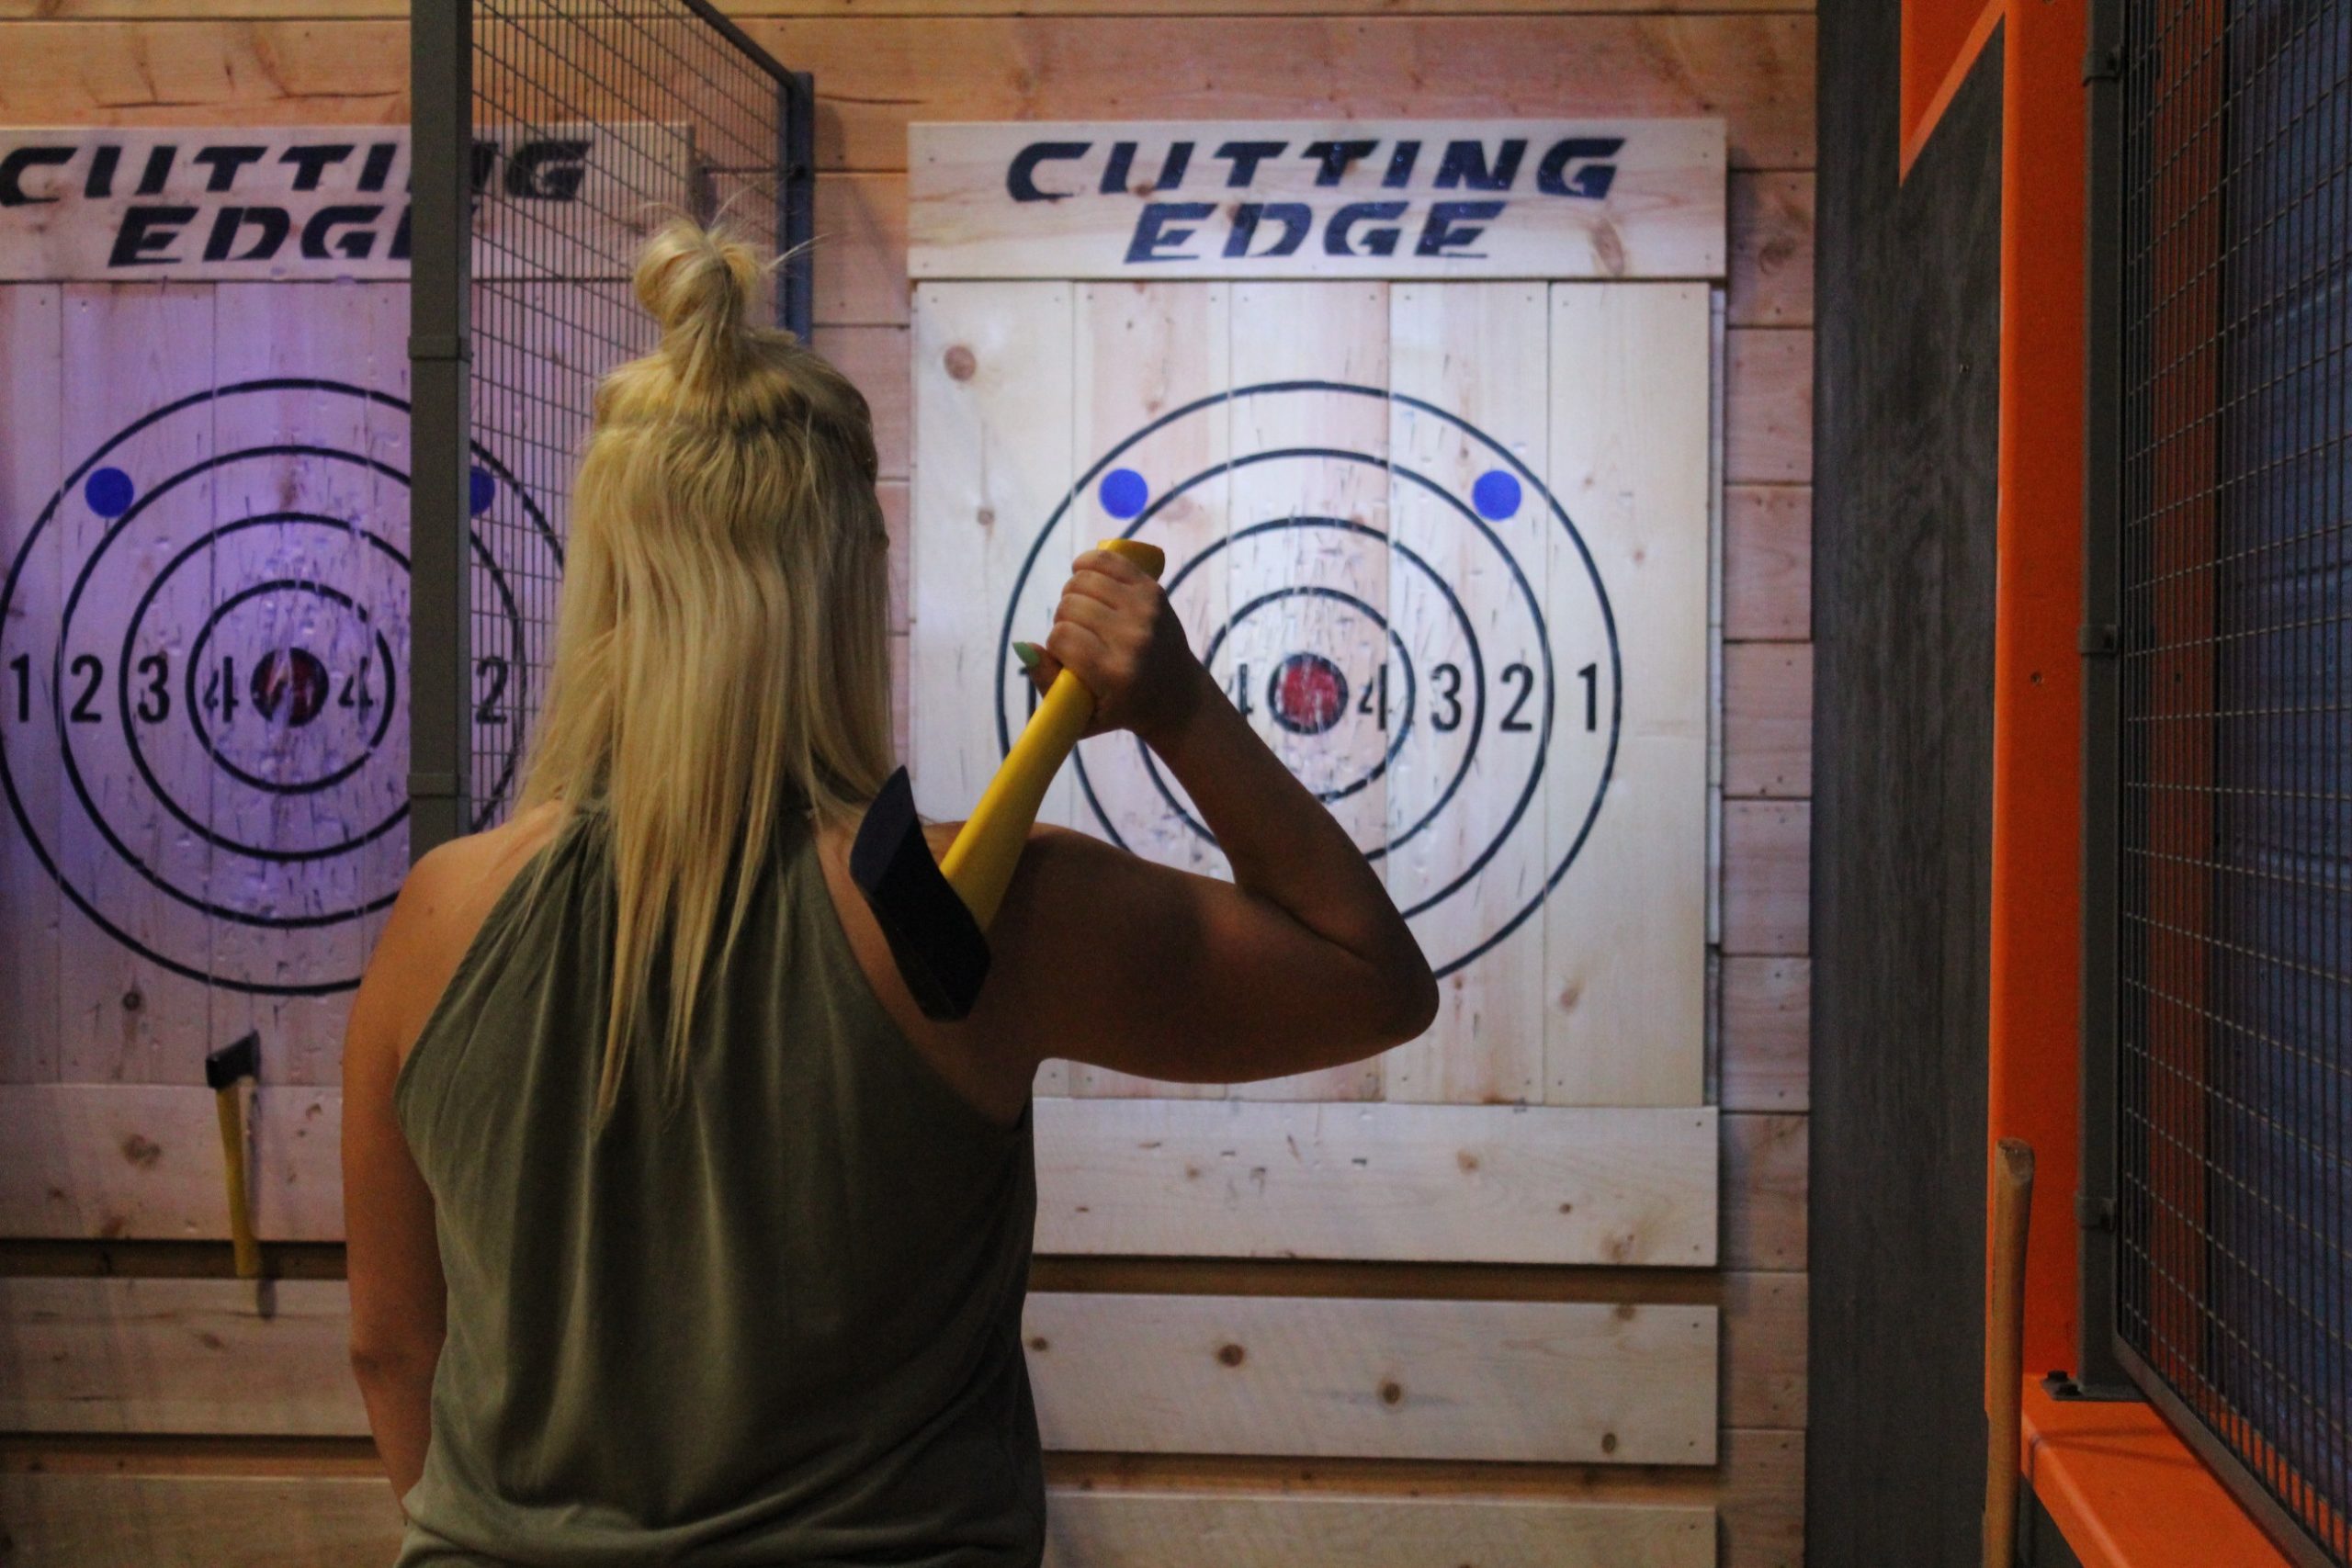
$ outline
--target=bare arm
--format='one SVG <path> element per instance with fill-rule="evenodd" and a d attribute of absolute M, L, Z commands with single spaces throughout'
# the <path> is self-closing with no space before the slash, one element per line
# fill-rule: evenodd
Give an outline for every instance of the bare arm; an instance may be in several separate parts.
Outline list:
<path fill-rule="evenodd" d="M 991 937 L 999 965 L 975 1021 L 1025 1036 L 1039 1057 L 1057 1055 L 1176 1081 L 1244 1081 L 1354 1061 L 1420 1032 L 1435 1011 L 1436 992 L 1425 957 L 1361 851 L 1234 709 L 1192 654 L 1159 586 L 1127 561 L 1099 550 L 1080 558 L 1036 676 L 1044 682 L 1066 663 L 1098 694 L 1096 729 L 1130 728 L 1155 750 L 1190 795 L 1233 865 L 1233 883 L 1164 868 L 1079 835 L 1043 829 L 1033 841 Z"/>
<path fill-rule="evenodd" d="M 437 995 L 436 979 L 447 981 L 448 939 L 436 931 L 458 897 L 445 851 L 435 851 L 411 871 L 367 968 L 349 1015 L 344 1053 L 342 1149 L 351 1315 L 349 1353 L 373 1435 L 396 1495 L 403 1495 L 422 1473 L 430 1431 L 430 1392 L 445 1328 L 445 1288 L 435 1237 L 434 1202 L 395 1117 L 392 1098 L 403 1043 L 415 1033 L 417 998 Z"/>
<path fill-rule="evenodd" d="M 554 832 L 560 807 L 549 802 L 488 831 L 441 844 L 412 866 L 363 974 L 348 1016 L 343 1066 L 342 1154 L 351 1316 L 348 1352 L 380 1457 L 396 1495 L 404 1497 L 423 1474 L 429 1446 L 432 1385 L 447 1334 L 447 1287 L 439 1255 L 435 1201 L 395 1113 L 394 1094 L 402 1063 L 496 900 Z"/>

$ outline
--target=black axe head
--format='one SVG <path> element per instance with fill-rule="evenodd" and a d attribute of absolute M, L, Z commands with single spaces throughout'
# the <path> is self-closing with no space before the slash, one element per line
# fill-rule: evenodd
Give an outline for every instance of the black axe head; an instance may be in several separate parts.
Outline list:
<path fill-rule="evenodd" d="M 258 1078 L 258 1052 L 259 1037 L 257 1032 L 249 1032 L 245 1036 L 207 1055 L 205 1065 L 207 1083 L 215 1091 L 228 1089 L 242 1078 Z"/>
<path fill-rule="evenodd" d="M 916 812 L 907 773 L 902 767 L 893 773 L 869 807 L 852 847 L 849 868 L 886 936 L 902 978 L 925 1016 L 946 1022 L 967 1017 L 988 975 L 990 959 L 987 940 L 967 906 L 940 871 Z"/>

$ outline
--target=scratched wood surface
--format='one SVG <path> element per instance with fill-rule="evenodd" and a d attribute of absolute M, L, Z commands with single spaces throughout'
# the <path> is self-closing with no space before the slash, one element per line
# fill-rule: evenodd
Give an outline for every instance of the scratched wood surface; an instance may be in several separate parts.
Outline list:
<path fill-rule="evenodd" d="M 74 573 L 59 610 L 75 634 L 56 654 L 64 674 L 40 716 L 83 761 L 67 773 L 76 785 L 61 806 L 53 851 L 60 873 L 116 930 L 107 933 L 77 907 L 67 915 L 61 943 L 61 1077 L 75 1082 L 200 1082 L 203 1056 L 212 1046 L 209 987 L 187 972 L 189 958 L 208 949 L 208 918 L 199 902 L 211 874 L 211 845 L 173 816 L 141 783 L 128 753 L 132 719 L 113 691 L 122 618 L 170 554 L 119 530 L 122 503 L 88 504 L 86 488 L 77 495 L 68 484 L 56 515 L 60 573 Z M 90 448 L 133 423 L 136 415 L 209 389 L 214 327 L 214 290 L 201 286 L 71 285 L 65 288 L 61 415 L 70 444 Z M 168 503 L 193 518 L 211 514 L 213 433 L 209 419 L 179 417 L 130 431 L 105 459 L 151 498 L 171 482 Z M 212 772 L 205 768 L 172 782 L 180 808 L 201 822 L 209 818 Z M 22 856 L 28 848 L 12 833 L 5 852 Z M 17 752 L 40 768 L 40 751 Z M 31 739 L 21 727 L 11 741 Z M 105 571 L 85 569 L 96 557 Z"/>
<path fill-rule="evenodd" d="M 1072 553 L 1100 540 L 1146 529 L 1147 520 L 1105 476 L 1117 471 L 1154 477 L 1161 492 L 1148 496 L 1148 537 L 1169 553 L 1169 581 L 1183 574 L 1174 601 L 1189 629 L 1223 625 L 1231 609 L 1227 562 L 1209 552 L 1223 550 L 1228 531 L 1232 434 L 1228 411 L 1187 419 L 1178 412 L 1193 400 L 1231 384 L 1231 288 L 1223 284 L 1076 283 L 1073 417 L 1077 427 L 1072 526 L 1060 542 L 1062 560 L 1043 562 L 1036 591 L 1025 596 L 1018 612 L 1025 638 L 1042 641 Z M 1227 874 L 1226 859 L 1214 842 L 1191 826 L 1199 815 L 1181 784 L 1158 773 L 1130 736 L 1115 735 L 1081 743 L 1078 759 L 1086 802 L 1076 826 L 1115 840 L 1157 861 L 1207 874 Z M 1074 1093 L 1081 1097 L 1222 1098 L 1223 1085 L 1168 1083 L 1075 1062 L 1069 1067 Z M 1159 787 L 1183 810 L 1162 809 Z"/>
<path fill-rule="evenodd" d="M 1576 607 L 1565 591 L 1589 554 L 1615 604 L 1610 644 L 1623 702 L 1610 785 L 1595 814 L 1574 795 L 1552 793 L 1552 838 L 1560 844 L 1589 831 L 1568 874 L 1547 902 L 1546 1094 L 1554 1103 L 1692 1103 L 1703 1089 L 1706 750 L 1711 700 L 1708 677 L 1709 300 L 1704 288 L 1682 284 L 1555 285 L 1552 290 L 1552 467 L 1556 491 L 1583 525 L 1579 541 L 1553 540 L 1550 595 L 1566 618 Z M 1571 724 L 1607 714 L 1612 694 L 1602 691 Z"/>
<path fill-rule="evenodd" d="M 0 561 L 13 563 L 28 621 L 54 625 L 65 586 L 61 575 L 62 546 L 54 525 L 34 537 L 34 525 L 62 473 L 63 299 L 57 286 L 0 286 Z M 0 1025 L 0 1083 L 35 1083 L 56 1078 L 61 1067 L 62 955 L 61 942 L 65 921 L 84 919 L 66 905 L 55 875 L 28 848 L 23 822 L 6 819 L 6 848 L 0 850 L 0 958 L 8 972 L 6 1025 Z M 46 663 L 32 647 L 19 648 L 0 623 L 1 726 L 29 726 L 37 711 L 48 719 L 46 700 L 36 706 L 37 671 L 45 677 Z M 52 765 L 24 766 L 12 747 L 7 807 L 29 819 L 34 831 L 54 839 L 64 785 L 62 771 Z"/>
<path fill-rule="evenodd" d="M 1385 844 L 1387 786 L 1379 766 L 1389 747 L 1392 649 L 1376 618 L 1353 605 L 1386 606 L 1389 601 L 1388 419 L 1378 399 L 1351 392 L 1312 390 L 1235 398 L 1230 405 L 1232 468 L 1228 504 L 1236 536 L 1228 552 L 1233 618 L 1219 669 L 1252 697 L 1252 727 L 1317 794 L 1358 845 L 1371 852 Z M 1309 380 L 1379 389 L 1388 384 L 1388 283 L 1244 282 L 1231 286 L 1232 387 Z M 1381 1066 L 1372 1060 L 1235 1087 L 1245 1099 L 1365 1100 L 1379 1096 Z M 1329 660 L 1344 684 L 1335 689 L 1306 681 L 1317 668 L 1293 662 L 1304 650 Z M 1245 604 L 1299 583 L 1319 592 L 1281 596 L 1244 619 Z M 1243 528 L 1313 518 L 1317 526 L 1272 527 L 1241 540 Z M 1273 454 L 1304 449 L 1316 454 L 1272 461 Z"/>
<path fill-rule="evenodd" d="M 215 401 L 214 440 L 221 451 L 290 447 L 281 461 L 225 465 L 215 482 L 214 523 L 237 530 L 222 537 L 211 571 L 175 618 L 200 626 L 210 603 L 263 580 L 320 584 L 376 612 L 375 617 L 316 615 L 325 636 L 305 635 L 298 617 L 333 603 L 294 593 L 270 626 L 320 658 L 338 686 L 325 723 L 265 728 L 258 748 L 236 747 L 235 761 L 255 776 L 325 777 L 360 753 L 375 726 L 363 721 L 398 692 L 404 671 L 385 671 L 382 650 L 406 651 L 406 571 L 390 551 L 363 542 L 364 535 L 404 549 L 409 448 L 405 410 L 317 387 L 292 386 Z M 209 829 L 232 844 L 301 853 L 290 863 L 216 850 L 211 887 L 215 901 L 247 917 L 213 921 L 212 953 L 226 972 L 300 980 L 319 973 L 356 977 L 382 927 L 383 910 L 311 928 L 286 924 L 377 902 L 399 886 L 407 861 L 406 832 L 394 828 L 334 856 L 309 852 L 358 837 L 401 809 L 405 780 L 392 770 L 362 770 L 332 787 L 278 792 L 217 783 Z M 397 284 L 333 285 L 242 283 L 215 289 L 214 384 L 324 378 L 402 399 L 408 388 L 406 288 Z M 258 1030 L 272 1082 L 308 1085 L 337 1083 L 347 993 L 303 996 L 213 988 L 209 1035 L 216 1045 Z M 215 719 L 223 750 L 237 745 L 229 724 Z"/>
<path fill-rule="evenodd" d="M 1554 863 L 1547 823 L 1538 818 L 1513 831 L 1527 805 L 1518 783 L 1534 771 L 1546 734 L 1532 725 L 1508 729 L 1503 708 L 1517 697 L 1504 671 L 1545 667 L 1538 625 L 1520 602 L 1521 587 L 1536 604 L 1547 604 L 1553 517 L 1530 491 L 1506 515 L 1472 517 L 1441 498 L 1473 495 L 1481 474 L 1516 471 L 1541 484 L 1550 477 L 1548 299 L 1541 283 L 1397 284 L 1391 292 L 1391 441 L 1397 466 L 1390 489 L 1396 546 L 1419 565 L 1391 576 L 1391 615 L 1430 687 L 1422 716 L 1426 748 L 1400 755 L 1390 767 L 1385 885 L 1400 910 L 1429 907 L 1419 918 L 1424 942 L 1445 954 L 1486 951 L 1441 980 L 1439 1015 L 1430 1032 L 1385 1055 L 1385 1098 L 1394 1101 L 1541 1102 L 1543 1096 L 1546 916 L 1542 910 L 1495 939 L 1539 894 Z M 1462 874 L 1476 878 L 1468 897 L 1442 897 Z M 1477 865 L 1490 843 L 1502 852 Z"/>

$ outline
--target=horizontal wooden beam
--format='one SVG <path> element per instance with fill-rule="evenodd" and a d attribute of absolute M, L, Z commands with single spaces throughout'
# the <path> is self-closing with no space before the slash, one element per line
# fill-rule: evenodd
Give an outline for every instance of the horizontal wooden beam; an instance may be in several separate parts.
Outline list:
<path fill-rule="evenodd" d="M 1716 1453 L 1718 1310 L 1713 1305 L 1033 1292 L 1023 1325 L 1043 1438 L 1054 1450 L 1641 1464 L 1713 1464 Z M 0 1280 L 0 1431 L 364 1437 L 368 1418 L 347 1366 L 348 1290 L 343 1281 L 20 1277 Z"/>
<path fill-rule="evenodd" d="M 1230 14 L 1235 0 L 720 0 L 720 8 L 737 18 L 784 17 L 913 17 L 1029 15 L 1128 16 L 1146 20 L 1163 16 Z M 77 20 L 115 19 L 356 20 L 407 17 L 409 0 L 0 0 L 0 19 Z M 1416 0 L 1415 10 L 1424 13 L 1786 13 L 1810 14 L 1814 0 Z M 1395 0 L 1252 0 L 1253 14 L 1385 14 L 1395 10 Z"/>
<path fill-rule="evenodd" d="M 1130 1494 L 1058 1487 L 1049 1492 L 1047 1563 L 1059 1568 L 1443 1568 L 1464 1562 L 1568 1568 L 1703 1568 L 1714 1562 L 1715 1509 L 1702 1502 L 1250 1495 L 1182 1492 Z M 0 1472 L 0 1500 L 17 1562 L 96 1568 L 140 1568 L 220 1562 L 231 1547 L 241 1568 L 376 1568 L 398 1551 L 401 1520 L 389 1483 L 373 1478 Z"/>
<path fill-rule="evenodd" d="M 1811 575 L 1812 492 L 1810 487 L 1770 484 L 1726 486 L 1724 496 L 1724 635 L 1727 640 L 1804 641 L 1812 637 Z"/>
<path fill-rule="evenodd" d="M 222 1153 L 213 1094 L 201 1087 L 138 1084 L 0 1085 L 0 1235 L 21 1237 L 216 1239 L 229 1235 Z M 339 1157 L 341 1090 L 295 1087 L 258 1090 L 248 1100 L 249 1177 L 255 1231 L 268 1240 L 339 1240 L 343 1233 Z"/>
<path fill-rule="evenodd" d="M 1596 1109 L 1249 1101 L 1037 1100 L 1040 1190 L 1036 1247 L 1046 1252 L 1706 1266 L 1715 1259 L 1715 1113 L 1711 1110 Z"/>
<path fill-rule="evenodd" d="M 1713 1464 L 1715 1450 L 1717 1310 L 1701 1305 L 1489 1303 L 1090 1294 L 1031 1296 L 1024 1325 L 1040 1421 L 1048 1448 L 1105 1450 L 1441 1458 L 1490 1461 Z"/>
<path fill-rule="evenodd" d="M 820 98 L 816 154 L 823 169 L 898 170 L 906 166 L 908 124 L 917 120 L 1080 118 L 1114 104 L 1122 117 L 1414 116 L 1430 118 L 1542 116 L 1572 102 L 1586 118 L 1722 116 L 1728 123 L 1734 168 L 1804 169 L 1815 164 L 1815 25 L 1805 15 L 1387 15 L 1304 18 L 1251 13 L 1152 17 L 1147 34 L 1131 16 L 846 16 L 847 6 L 825 15 L 747 18 L 746 29 L 782 62 L 814 73 Z M 407 28 L 400 20 L 227 20 L 51 22 L 17 30 L 0 55 L 0 98 L 19 125 L 389 123 L 407 114 Z M 613 112 L 582 83 L 581 113 Z M 1161 68 L 1137 73 L 1138 50 L 1148 45 Z"/>
<path fill-rule="evenodd" d="M 1714 1111 L 1244 1101 L 1039 1100 L 1035 1118 L 1039 1198 L 1036 1247 L 1046 1253 L 1706 1267 L 1716 1259 L 1717 1120 Z M 0 1086 L 0 1234 L 28 1237 L 201 1239 L 227 1235 L 217 1122 L 209 1090 L 175 1086 Z M 327 1241 L 342 1236 L 339 1090 L 303 1089 L 254 1092 L 255 1224 L 266 1240 Z"/>

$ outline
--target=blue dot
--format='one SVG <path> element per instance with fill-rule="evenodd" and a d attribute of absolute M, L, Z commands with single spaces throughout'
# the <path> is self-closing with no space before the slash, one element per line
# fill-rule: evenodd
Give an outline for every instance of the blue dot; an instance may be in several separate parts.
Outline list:
<path fill-rule="evenodd" d="M 1515 514 L 1522 502 L 1522 491 L 1520 482 L 1510 473 L 1498 469 L 1487 471 L 1479 476 L 1473 486 L 1473 499 L 1477 511 L 1487 519 L 1498 521 Z"/>
<path fill-rule="evenodd" d="M 469 507 L 472 514 L 480 515 L 489 509 L 496 496 L 497 487 L 494 478 L 479 466 L 473 466 L 469 475 Z"/>
<path fill-rule="evenodd" d="M 1136 470 L 1123 468 L 1114 469 L 1104 476 L 1100 484 L 1098 493 L 1104 510 L 1114 517 L 1124 520 L 1135 517 L 1143 511 L 1148 498 L 1148 485 Z"/>
<path fill-rule="evenodd" d="M 108 467 L 96 469 L 86 479 L 84 494 L 86 502 L 95 514 L 110 519 L 119 517 L 128 511 L 134 498 L 135 489 L 130 477 L 119 468 Z"/>

